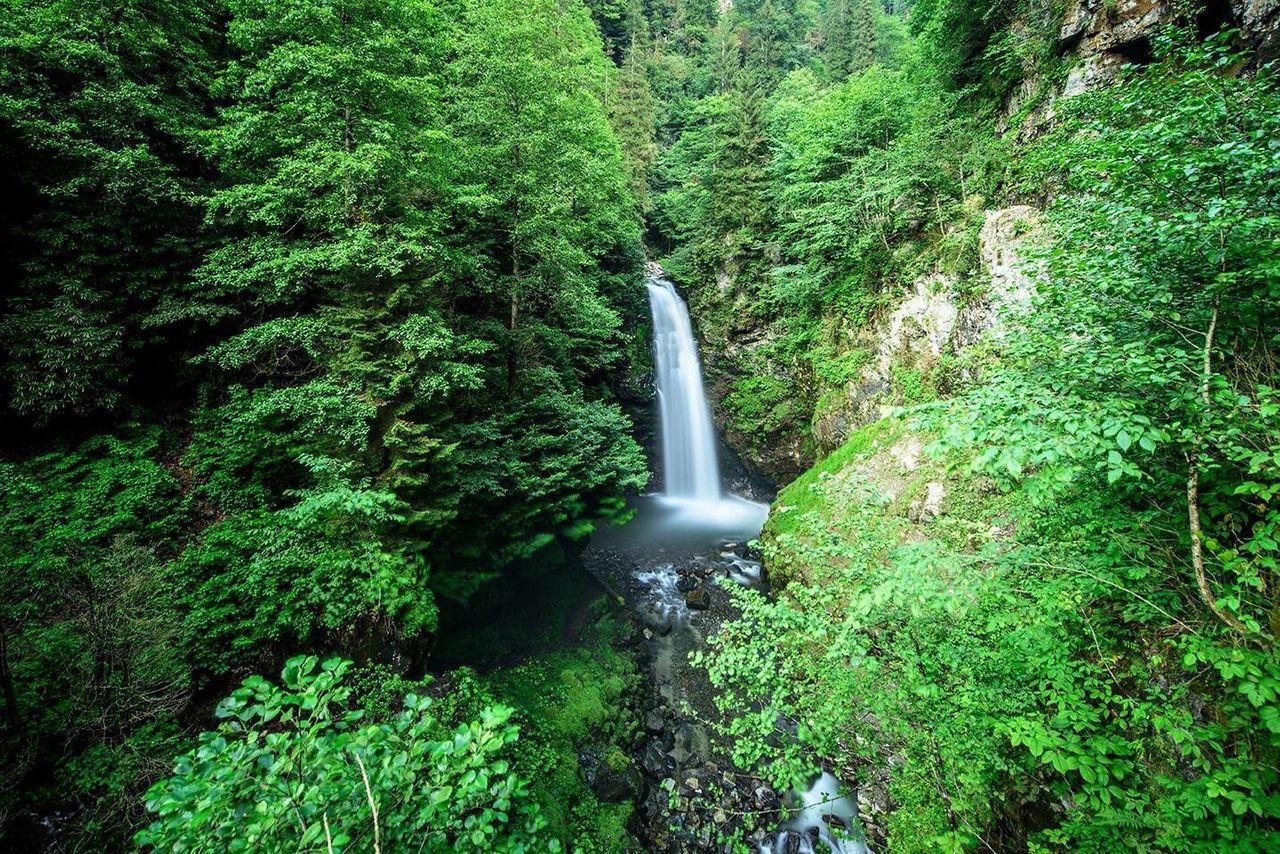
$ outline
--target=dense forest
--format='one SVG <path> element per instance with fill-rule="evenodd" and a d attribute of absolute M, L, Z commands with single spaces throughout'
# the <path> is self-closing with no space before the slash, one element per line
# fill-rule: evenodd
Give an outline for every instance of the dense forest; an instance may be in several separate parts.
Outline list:
<path fill-rule="evenodd" d="M 730 614 L 691 659 L 713 693 L 725 774 L 785 794 L 822 769 L 859 788 L 860 835 L 875 851 L 1268 851 L 1280 846 L 1280 337 L 1280 14 L 1265 5 L 1185 0 L 511 0 L 5 0 L 0 22 L 0 249 L 0 423 L 0 660 L 3 844 L 14 850 L 754 850 L 787 816 L 786 798 L 734 809 L 696 778 L 641 780 L 645 679 L 640 627 L 610 585 L 583 593 L 583 553 L 597 531 L 629 519 L 628 498 L 651 488 L 649 260 L 659 263 L 688 297 L 717 424 L 750 476 L 781 488 L 757 544 L 770 587 L 714 587 Z M 707 816 L 707 829 L 663 835 L 648 825 L 667 810 Z"/>

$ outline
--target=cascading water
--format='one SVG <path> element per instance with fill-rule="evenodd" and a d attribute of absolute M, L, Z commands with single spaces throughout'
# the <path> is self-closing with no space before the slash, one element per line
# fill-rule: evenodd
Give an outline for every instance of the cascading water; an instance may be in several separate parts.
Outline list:
<path fill-rule="evenodd" d="M 600 565 L 615 568 L 645 626 L 644 635 L 656 702 L 645 723 L 651 736 L 637 756 L 646 773 L 655 780 L 664 775 L 663 787 L 684 793 L 685 809 L 681 822 L 688 828 L 723 828 L 724 819 L 702 814 L 704 785 L 721 785 L 719 772 L 706 776 L 712 757 L 730 767 L 724 744 L 710 738 L 704 722 L 715 715 L 714 688 L 689 656 L 707 650 L 706 639 L 732 613 L 733 603 L 720 587 L 725 583 L 763 590 L 767 581 L 750 541 L 760 535 L 769 507 L 726 491 L 721 484 L 716 434 L 704 388 L 690 314 L 674 286 L 655 263 L 646 280 L 652 314 L 663 493 L 630 496 L 627 503 L 634 514 L 624 525 L 606 526 L 592 534 L 592 550 L 598 550 Z M 781 854 L 798 851 L 816 854 L 868 854 L 857 821 L 857 807 L 831 774 L 820 774 L 808 790 L 787 796 L 791 811 L 780 817 L 776 830 L 753 839 L 759 854 Z M 674 819 L 665 799 L 644 798 L 645 819 L 664 840 Z M 764 805 L 757 788 L 744 793 Z"/>
<path fill-rule="evenodd" d="M 637 515 L 614 539 L 708 548 L 722 540 L 746 541 L 758 535 L 767 515 L 768 506 L 725 492 L 722 487 L 715 430 L 704 388 L 697 348 L 687 305 L 657 265 L 651 265 L 646 279 L 653 325 L 654 356 L 661 439 L 664 492 L 632 499 Z M 612 538 L 607 532 L 597 538 L 601 543 Z"/>
<path fill-rule="evenodd" d="M 661 425 L 665 494 L 670 497 L 715 502 L 721 498 L 720 476 L 711 414 L 705 395 L 697 350 L 687 307 L 670 281 L 652 274 L 647 280 L 652 316 L 656 375 Z"/>

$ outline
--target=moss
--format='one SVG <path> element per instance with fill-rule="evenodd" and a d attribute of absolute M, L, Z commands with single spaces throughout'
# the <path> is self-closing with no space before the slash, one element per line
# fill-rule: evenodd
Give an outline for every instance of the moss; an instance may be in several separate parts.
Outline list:
<path fill-rule="evenodd" d="M 824 384 L 830 386 L 843 386 L 849 382 L 857 379 L 861 371 L 871 360 L 874 355 L 872 351 L 864 348 L 854 348 L 838 352 L 829 346 L 817 347 L 805 357 L 812 363 L 816 377 Z"/>
<path fill-rule="evenodd" d="M 619 749 L 615 748 L 608 753 L 605 758 L 605 763 L 610 769 L 616 773 L 620 773 L 628 769 L 632 763 L 628 755 Z"/>
<path fill-rule="evenodd" d="M 541 731 L 560 739 L 581 742 L 598 733 L 612 731 L 619 716 L 619 702 L 635 672 L 634 663 L 604 643 L 570 650 L 546 653 L 514 666 L 488 674 L 487 681 L 501 697 L 536 720 Z"/>
<path fill-rule="evenodd" d="M 933 401 L 939 398 L 937 365 L 932 363 L 909 366 L 895 363 L 891 368 L 892 383 L 896 398 L 902 406 L 912 406 Z"/>
<path fill-rule="evenodd" d="M 626 829 L 635 805 L 629 803 L 601 803 L 585 783 L 577 756 L 582 749 L 602 749 L 606 764 L 615 771 L 624 771 L 631 763 L 627 749 L 639 735 L 639 722 L 626 704 L 626 694 L 640 683 L 634 661 L 617 650 L 624 627 L 603 604 L 588 611 L 592 616 L 579 647 L 542 653 L 519 664 L 492 672 L 483 677 L 487 689 L 499 700 L 516 708 L 522 732 L 521 774 L 532 781 L 533 791 L 552 830 L 568 850 L 617 851 L 637 850 L 637 845 Z"/>
<path fill-rule="evenodd" d="M 732 392 L 725 397 L 724 402 L 735 430 L 758 441 L 769 435 L 794 426 L 800 409 L 796 402 L 794 383 L 778 377 L 769 375 L 754 375 L 738 379 Z"/>
<path fill-rule="evenodd" d="M 818 480 L 837 471 L 870 449 L 893 441 L 902 432 L 903 424 L 892 419 L 880 419 L 853 432 L 843 445 L 820 460 L 812 467 L 780 492 L 774 508 L 794 508 L 801 513 L 809 511 L 815 503 L 811 488 Z M 782 517 L 772 515 L 768 524 L 773 525 Z"/>
<path fill-rule="evenodd" d="M 901 422 L 891 419 L 882 419 L 856 430 L 843 445 L 822 459 L 779 493 L 761 537 L 769 567 L 770 577 L 776 583 L 781 583 L 804 571 L 804 560 L 794 548 L 794 538 L 800 535 L 802 526 L 813 521 L 815 514 L 826 513 L 830 497 L 822 487 L 826 481 L 860 458 L 895 441 L 905 427 Z"/>
<path fill-rule="evenodd" d="M 771 579 L 781 586 L 798 579 L 820 585 L 822 577 L 857 564 L 869 568 L 901 543 L 926 538 L 937 540 L 958 551 L 968 551 L 989 537 L 992 527 L 1015 528 L 1029 507 L 1022 491 L 1000 491 L 992 481 L 961 472 L 960 459 L 931 457 L 925 449 L 930 437 L 914 432 L 904 418 L 884 418 L 856 430 L 847 441 L 780 492 L 761 537 Z M 942 515 L 924 525 L 910 521 L 911 506 L 926 496 L 930 482 L 941 482 L 946 489 Z M 922 446 L 917 465 L 906 471 L 889 451 L 909 438 Z"/>

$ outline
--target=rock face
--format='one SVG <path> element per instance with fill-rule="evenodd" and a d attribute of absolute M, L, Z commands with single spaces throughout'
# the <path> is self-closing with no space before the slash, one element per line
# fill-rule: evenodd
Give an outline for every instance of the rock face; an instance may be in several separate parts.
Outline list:
<path fill-rule="evenodd" d="M 1004 110 L 1006 119 L 1022 112 L 1035 98 L 1039 105 L 1025 114 L 1018 134 L 1023 138 L 1033 137 L 1052 124 L 1055 101 L 1113 84 L 1124 64 L 1145 64 L 1153 60 L 1152 39 L 1160 27 L 1177 20 L 1182 8 L 1172 0 L 1068 0 L 1058 32 L 1058 51 L 1073 62 L 1063 85 L 1051 88 L 1041 79 L 1031 75 L 1009 99 Z M 1195 15 L 1194 25 L 1202 37 L 1224 29 L 1239 29 L 1239 45 L 1253 54 L 1252 68 L 1280 57 L 1280 0 L 1204 0 Z"/>
<path fill-rule="evenodd" d="M 879 418 L 886 408 L 911 401 L 902 399 L 901 377 L 909 374 L 913 382 L 946 383 L 940 367 L 989 334 L 997 340 L 1003 336 L 1002 319 L 1028 305 L 1034 292 L 1033 282 L 1023 269 L 1018 247 L 1034 227 L 1038 211 L 1025 205 L 988 211 L 980 234 L 979 251 L 983 275 L 990 283 L 984 296 L 962 300 L 954 278 L 937 272 L 919 278 L 888 317 L 868 330 L 864 345 L 875 354 L 856 379 L 848 384 L 847 396 L 819 412 L 813 423 L 813 438 L 823 450 L 841 445 L 850 431 Z"/>
<path fill-rule="evenodd" d="M 1074 52 L 1083 60 L 1070 71 L 1062 96 L 1066 97 L 1105 85 L 1111 81 L 1125 63 L 1141 64 L 1151 60 L 1152 52 L 1150 37 L 1156 27 L 1169 21 L 1175 14 L 1175 7 L 1166 0 L 1121 0 L 1113 5 L 1105 0 L 1074 0 L 1068 5 L 1059 34 L 1059 49 Z"/>

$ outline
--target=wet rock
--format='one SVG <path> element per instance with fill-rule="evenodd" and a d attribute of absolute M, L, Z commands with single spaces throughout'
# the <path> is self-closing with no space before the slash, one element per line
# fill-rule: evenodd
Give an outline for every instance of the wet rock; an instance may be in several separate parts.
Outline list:
<path fill-rule="evenodd" d="M 699 765 L 705 760 L 709 750 L 709 741 L 705 732 L 700 726 L 686 721 L 681 723 L 676 731 L 673 748 L 670 754 L 681 767 L 690 767 Z"/>
<path fill-rule="evenodd" d="M 671 609 L 653 609 L 642 614 L 645 622 L 654 635 L 667 636 L 673 629 L 675 620 Z"/>
<path fill-rule="evenodd" d="M 801 850 L 806 847 L 811 847 L 811 843 L 808 842 L 803 835 L 797 832 L 788 830 L 783 832 L 779 837 L 778 844 L 775 850 L 781 854 L 800 854 Z"/>
<path fill-rule="evenodd" d="M 649 713 L 646 719 L 646 730 L 651 734 L 660 734 L 666 726 L 661 715 L 658 711 L 654 710 Z"/>
<path fill-rule="evenodd" d="M 687 593 L 692 590 L 698 585 L 698 581 L 690 575 L 681 575 L 676 584 L 677 590 L 683 593 Z"/>
<path fill-rule="evenodd" d="M 689 608 L 693 610 L 706 610 L 710 605 L 710 598 L 705 584 L 701 584 L 686 593 L 686 603 Z"/>
<path fill-rule="evenodd" d="M 765 785 L 761 785 L 754 790 L 753 794 L 756 807 L 761 810 L 766 811 L 770 811 L 777 810 L 780 806 L 780 799 L 773 789 Z"/>
<path fill-rule="evenodd" d="M 620 750 L 612 749 L 602 755 L 594 752 L 587 752 L 580 755 L 579 759 L 586 781 L 596 797 L 605 802 L 619 802 L 638 798 L 643 788 L 643 781 L 639 770 L 628 756 Z"/>
<path fill-rule="evenodd" d="M 675 769 L 675 763 L 656 742 L 650 742 L 646 747 L 641 756 L 641 765 L 645 773 L 656 781 L 665 777 Z"/>

